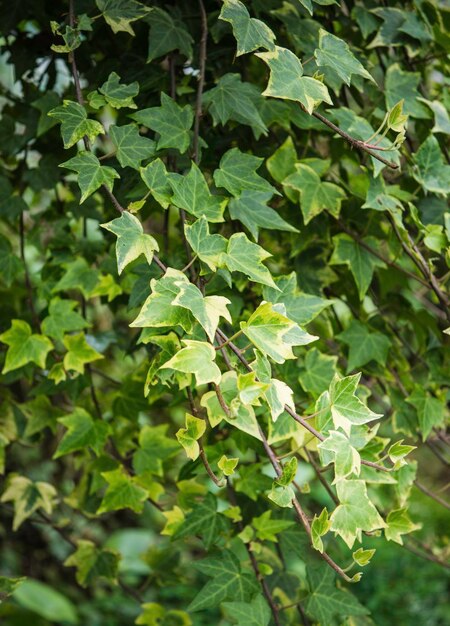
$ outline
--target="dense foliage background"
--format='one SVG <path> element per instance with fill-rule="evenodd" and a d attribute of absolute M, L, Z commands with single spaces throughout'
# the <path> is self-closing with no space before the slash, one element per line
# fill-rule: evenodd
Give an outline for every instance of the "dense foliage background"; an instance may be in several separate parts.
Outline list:
<path fill-rule="evenodd" d="M 132 0 L 19 1 L 0 4 L 0 300 L 0 469 L 4 478 L 1 499 L 0 620 L 7 626 L 59 624 L 199 626 L 338 625 L 449 625 L 448 438 L 450 225 L 449 107 L 450 9 L 442 1 L 254 0 L 139 2 Z"/>

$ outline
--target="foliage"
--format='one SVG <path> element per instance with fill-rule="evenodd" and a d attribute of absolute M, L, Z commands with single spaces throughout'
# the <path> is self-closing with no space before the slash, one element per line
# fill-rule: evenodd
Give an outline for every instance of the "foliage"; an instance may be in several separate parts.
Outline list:
<path fill-rule="evenodd" d="M 449 550 L 445 470 L 448 466 L 449 336 L 450 216 L 446 201 L 450 190 L 448 69 L 450 12 L 439 0 L 389 1 L 278 0 L 171 2 L 127 0 L 71 0 L 66 3 L 27 0 L 0 7 L 2 52 L 0 74 L 0 297 L 0 470 L 5 479 L 0 498 L 5 546 L 0 572 L 1 622 L 13 626 L 27 624 L 284 626 L 295 625 L 445 624 L 445 579 Z M 398 610 L 413 588 L 418 591 L 404 612 Z"/>

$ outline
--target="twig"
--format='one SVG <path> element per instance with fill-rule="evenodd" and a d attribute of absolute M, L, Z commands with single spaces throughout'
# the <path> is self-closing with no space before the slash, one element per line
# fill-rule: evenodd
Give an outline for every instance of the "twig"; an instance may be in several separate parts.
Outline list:
<path fill-rule="evenodd" d="M 414 547 L 408 543 L 404 543 L 402 547 L 419 557 L 428 560 L 437 564 L 445 568 L 446 569 L 450 569 L 450 564 L 447 563 L 441 560 L 433 554 L 429 552 L 421 551 Z"/>
<path fill-rule="evenodd" d="M 207 42 L 208 32 L 207 17 L 204 5 L 203 0 L 198 0 L 201 17 L 201 35 L 200 44 L 199 67 L 199 73 L 196 99 L 194 123 L 193 154 L 193 160 L 197 165 L 199 161 L 199 136 L 200 120 L 202 113 L 202 101 L 205 78 L 206 59 L 207 51 Z"/>
<path fill-rule="evenodd" d="M 415 486 L 426 495 L 447 509 L 450 510 L 450 504 L 444 500 L 439 496 L 430 490 L 421 483 L 415 479 L 414 484 Z"/>

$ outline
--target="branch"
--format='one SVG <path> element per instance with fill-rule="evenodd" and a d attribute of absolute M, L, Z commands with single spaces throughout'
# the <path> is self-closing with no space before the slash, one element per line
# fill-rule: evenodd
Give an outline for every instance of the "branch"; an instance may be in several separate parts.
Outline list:
<path fill-rule="evenodd" d="M 208 32 L 207 17 L 204 5 L 203 0 L 198 0 L 201 17 L 201 35 L 200 44 L 199 67 L 199 74 L 196 99 L 194 128 L 193 149 L 193 160 L 197 165 L 199 161 L 199 136 L 200 120 L 202 113 L 202 101 L 205 78 L 205 73 L 207 49 L 207 42 Z"/>
<path fill-rule="evenodd" d="M 450 510 L 450 504 L 444 500 L 439 496 L 430 490 L 421 483 L 415 479 L 414 484 L 415 486 L 426 495 L 447 509 Z"/>

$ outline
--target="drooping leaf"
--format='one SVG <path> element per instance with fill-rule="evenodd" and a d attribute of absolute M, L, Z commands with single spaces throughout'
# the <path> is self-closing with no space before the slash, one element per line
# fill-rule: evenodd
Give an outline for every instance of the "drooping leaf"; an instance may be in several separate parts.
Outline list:
<path fill-rule="evenodd" d="M 319 67 L 323 66 L 332 68 L 346 84 L 350 87 L 352 75 L 356 74 L 373 81 L 373 78 L 351 51 L 347 43 L 342 39 L 321 29 L 319 33 L 319 47 L 314 51 L 316 62 Z"/>
<path fill-rule="evenodd" d="M 126 32 L 133 36 L 135 34 L 131 25 L 133 21 L 140 19 L 146 15 L 150 9 L 136 0 L 96 0 L 96 3 L 104 18 L 114 33 Z"/>
<path fill-rule="evenodd" d="M 221 375 L 220 370 L 213 360 L 215 360 L 216 352 L 211 344 L 204 342 L 186 339 L 182 341 L 184 347 L 167 362 L 162 365 L 160 369 L 171 369 L 185 373 L 194 374 L 198 386 L 210 382 L 219 383 Z"/>
<path fill-rule="evenodd" d="M 273 209 L 267 206 L 268 201 L 272 195 L 271 193 L 259 192 L 245 190 L 237 197 L 232 199 L 228 206 L 231 218 L 242 222 L 249 230 L 256 241 L 258 237 L 259 228 L 271 229 L 292 232 L 300 232 L 295 227 L 288 223 Z"/>
<path fill-rule="evenodd" d="M 80 203 L 82 203 L 98 189 L 102 186 L 106 186 L 109 191 L 112 191 L 115 179 L 121 178 L 116 170 L 108 166 L 102 166 L 98 158 L 91 152 L 82 152 L 59 166 L 74 171 L 78 174 L 77 181 L 81 191 Z"/>
<path fill-rule="evenodd" d="M 422 524 L 415 524 L 410 518 L 406 508 L 391 510 L 386 518 L 387 526 L 384 530 L 385 537 L 389 541 L 393 541 L 403 546 L 403 540 L 402 535 L 410 533 L 421 528 Z"/>
<path fill-rule="evenodd" d="M 275 35 L 265 23 L 255 18 L 251 18 L 244 4 L 238 0 L 224 0 L 220 16 L 221 19 L 230 23 L 232 27 L 234 36 L 237 41 L 237 51 L 236 56 L 251 52 L 262 47 L 270 51 L 274 46 Z"/>
<path fill-rule="evenodd" d="M 214 173 L 214 180 L 217 186 L 225 188 L 229 193 L 235 196 L 239 196 L 244 190 L 273 194 L 276 190 L 266 180 L 255 172 L 261 166 L 263 159 L 250 154 L 244 153 L 237 148 L 232 148 L 223 155 L 220 161 L 219 168 Z"/>
<path fill-rule="evenodd" d="M 222 296 L 204 296 L 198 288 L 193 284 L 186 281 L 180 281 L 177 285 L 179 288 L 179 292 L 172 304 L 189 310 L 204 329 L 211 342 L 214 341 L 214 337 L 221 317 L 232 323 L 231 317 L 227 307 L 231 303 L 229 299 Z"/>
<path fill-rule="evenodd" d="M 311 524 L 311 535 L 312 543 L 313 547 L 321 553 L 323 553 L 324 548 L 322 538 L 322 536 L 326 535 L 330 529 L 331 523 L 328 517 L 328 512 L 326 508 L 324 508 L 319 516 L 315 515 Z"/>
<path fill-rule="evenodd" d="M 173 194 L 171 201 L 174 205 L 185 210 L 199 218 L 203 216 L 210 222 L 223 222 L 223 214 L 227 201 L 226 197 L 211 194 L 205 179 L 201 171 L 196 164 L 192 161 L 190 170 L 187 175 L 171 174 L 169 181 Z"/>
<path fill-rule="evenodd" d="M 104 134 L 104 128 L 98 121 L 88 119 L 86 111 L 83 106 L 73 101 L 65 100 L 62 105 L 53 109 L 47 113 L 49 116 L 54 118 L 61 122 L 61 132 L 65 149 L 70 148 L 86 136 L 92 143 L 99 134 Z"/>
<path fill-rule="evenodd" d="M 445 195 L 450 193 L 450 165 L 445 164 L 443 155 L 440 149 L 437 139 L 431 134 L 422 144 L 414 156 L 414 160 L 415 166 L 413 170 L 413 176 L 423 187 L 427 191 L 437 194 Z"/>
<path fill-rule="evenodd" d="M 54 486 L 46 482 L 39 481 L 35 482 L 26 477 L 12 474 L 2 495 L 0 501 L 3 502 L 13 502 L 14 508 L 13 530 L 16 531 L 24 521 L 40 508 L 49 515 L 52 513 L 53 508 L 57 496 L 57 492 Z"/>
<path fill-rule="evenodd" d="M 197 460 L 200 451 L 199 447 L 198 440 L 204 433 L 206 428 L 206 424 L 205 420 L 196 417 L 188 413 L 185 415 L 185 428 L 182 428 L 177 431 L 176 436 L 179 442 L 183 447 L 187 455 L 192 460 Z"/>
<path fill-rule="evenodd" d="M 152 236 L 144 233 L 143 228 L 139 220 L 133 215 L 125 210 L 120 217 L 101 225 L 104 228 L 117 236 L 116 251 L 118 270 L 119 276 L 128 264 L 143 254 L 150 265 L 152 263 L 154 251 L 159 251 L 159 245 Z"/>
<path fill-rule="evenodd" d="M 174 50 L 179 50 L 179 52 L 189 59 L 192 58 L 192 48 L 193 38 L 180 20 L 174 18 L 167 12 L 157 7 L 152 7 L 149 14 L 147 15 L 146 20 L 150 25 L 148 54 L 146 62 L 150 62 L 157 58 L 165 55 Z"/>

